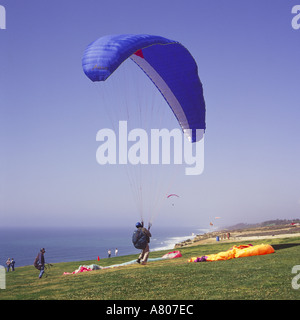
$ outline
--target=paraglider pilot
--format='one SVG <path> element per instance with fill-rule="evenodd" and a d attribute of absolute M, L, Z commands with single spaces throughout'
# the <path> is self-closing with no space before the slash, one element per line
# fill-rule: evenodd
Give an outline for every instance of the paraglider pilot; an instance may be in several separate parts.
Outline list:
<path fill-rule="evenodd" d="M 137 262 L 143 265 L 145 265 L 147 262 L 149 255 L 149 246 L 151 234 L 150 231 L 151 223 L 149 223 L 148 228 L 148 229 L 144 228 L 144 224 L 143 221 L 141 222 L 137 222 L 136 225 L 137 230 L 134 233 L 132 239 L 134 246 L 138 249 L 142 249 L 142 250 L 137 260 Z"/>

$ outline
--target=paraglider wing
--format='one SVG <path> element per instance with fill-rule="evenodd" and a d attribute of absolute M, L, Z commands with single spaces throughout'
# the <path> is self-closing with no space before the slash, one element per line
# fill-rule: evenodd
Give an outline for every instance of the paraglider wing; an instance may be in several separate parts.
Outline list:
<path fill-rule="evenodd" d="M 176 197 L 180 197 L 178 195 L 174 194 L 170 194 L 166 197 L 169 198 L 175 196 Z"/>
<path fill-rule="evenodd" d="M 158 36 L 141 34 L 141 35 L 124 34 L 122 35 L 112 35 L 102 37 L 90 44 L 85 51 L 82 60 L 83 69 L 88 78 L 92 81 L 105 81 L 120 65 L 124 61 L 129 57 L 145 72 L 161 93 L 169 105 L 178 121 L 183 131 L 192 143 L 202 139 L 205 128 L 205 104 L 202 85 L 199 78 L 197 65 L 194 59 L 187 49 L 177 41 L 175 41 Z M 200 129 L 197 133 L 195 129 Z"/>

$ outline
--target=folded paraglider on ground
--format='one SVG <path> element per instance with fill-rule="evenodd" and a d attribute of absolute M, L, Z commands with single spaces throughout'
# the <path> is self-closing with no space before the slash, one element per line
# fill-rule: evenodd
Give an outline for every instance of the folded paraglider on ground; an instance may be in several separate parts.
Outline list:
<path fill-rule="evenodd" d="M 193 257 L 188 260 L 188 262 L 201 262 L 212 261 L 229 260 L 235 258 L 254 256 L 270 254 L 275 252 L 274 248 L 271 245 L 267 244 L 262 244 L 253 246 L 252 244 L 247 244 L 249 245 L 244 245 L 234 246 L 228 250 L 223 252 L 220 252 L 215 254 L 205 255 L 198 257 Z"/>
<path fill-rule="evenodd" d="M 131 260 L 131 261 L 120 264 L 117 264 L 109 266 L 102 267 L 95 264 L 87 265 L 83 265 L 79 266 L 79 268 L 71 273 L 67 272 L 64 272 L 63 275 L 67 275 L 80 273 L 90 271 L 96 270 L 100 270 L 114 268 L 118 267 L 131 265 L 133 264 L 137 264 L 136 260 Z M 181 252 L 179 251 L 174 251 L 166 254 L 161 257 L 157 258 L 152 258 L 148 259 L 149 263 L 151 261 L 156 261 L 168 259 L 172 259 L 182 257 Z"/>

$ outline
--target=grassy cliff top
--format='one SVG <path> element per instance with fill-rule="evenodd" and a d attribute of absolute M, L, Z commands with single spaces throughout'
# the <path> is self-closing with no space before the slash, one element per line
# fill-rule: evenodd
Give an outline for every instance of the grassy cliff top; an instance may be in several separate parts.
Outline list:
<path fill-rule="evenodd" d="M 188 263 L 189 258 L 228 250 L 233 245 L 248 244 L 249 242 L 219 242 L 180 248 L 183 257 L 174 259 L 149 262 L 146 266 L 137 264 L 102 270 L 98 270 L 69 275 L 63 275 L 64 272 L 72 272 L 82 265 L 96 264 L 102 266 L 106 266 L 123 263 L 137 258 L 137 255 L 123 256 L 97 261 L 87 261 L 60 263 L 54 264 L 46 273 L 42 279 L 38 279 L 39 271 L 32 266 L 17 267 L 14 272 L 6 272 L 6 289 L 0 290 L 0 300 L 140 300 L 202 300 L 211 299 L 215 300 L 242 299 L 263 299 L 299 300 L 300 290 L 293 289 L 292 284 L 293 275 L 292 268 L 299 263 L 300 243 L 300 237 L 286 238 L 262 239 L 250 242 L 254 245 L 264 243 L 271 244 L 275 250 L 273 254 L 213 262 Z M 150 258 L 160 257 L 168 251 L 150 252 Z"/>

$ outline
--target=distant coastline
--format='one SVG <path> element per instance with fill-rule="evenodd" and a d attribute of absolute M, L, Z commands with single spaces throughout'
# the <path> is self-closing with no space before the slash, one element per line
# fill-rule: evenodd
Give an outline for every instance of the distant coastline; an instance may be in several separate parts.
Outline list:
<path fill-rule="evenodd" d="M 287 237 L 300 236 L 300 219 L 295 219 L 293 220 L 277 220 L 267 221 L 262 223 L 256 224 L 239 224 L 222 229 L 197 235 L 193 238 L 188 239 L 182 242 L 177 243 L 173 248 L 180 248 L 186 246 L 205 244 L 217 242 L 217 238 L 221 242 L 230 242 L 239 241 L 254 240 L 272 238 L 282 238 Z"/>

